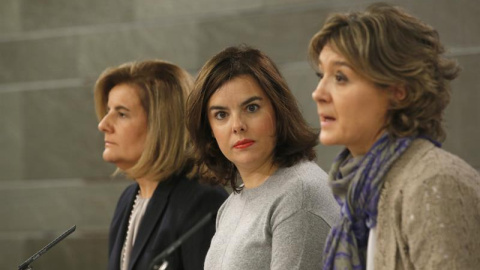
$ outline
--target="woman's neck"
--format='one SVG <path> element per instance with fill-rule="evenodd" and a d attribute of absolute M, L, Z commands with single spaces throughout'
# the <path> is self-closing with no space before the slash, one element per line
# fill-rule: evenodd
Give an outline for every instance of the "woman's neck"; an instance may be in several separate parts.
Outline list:
<path fill-rule="evenodd" d="M 140 190 L 140 196 L 143 198 L 150 198 L 152 197 L 155 190 L 158 185 L 159 182 L 157 181 L 151 180 L 151 179 L 147 177 L 142 177 L 144 178 L 139 178 L 134 180 L 139 184 Z"/>
<path fill-rule="evenodd" d="M 269 162 L 255 168 L 237 168 L 244 184 L 245 188 L 249 189 L 257 187 L 263 184 L 278 168 L 278 166 Z"/>

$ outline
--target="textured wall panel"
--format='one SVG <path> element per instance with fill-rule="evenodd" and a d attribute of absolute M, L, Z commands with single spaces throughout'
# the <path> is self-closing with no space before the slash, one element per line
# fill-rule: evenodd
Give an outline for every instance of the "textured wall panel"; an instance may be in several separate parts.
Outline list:
<path fill-rule="evenodd" d="M 478 14 L 480 14 L 480 6 L 477 1 L 467 0 L 452 1 L 446 0 L 433 0 L 421 1 L 410 0 L 406 1 L 394 1 L 398 4 L 417 16 L 423 21 L 433 26 L 439 32 L 442 42 L 446 45 L 454 48 L 476 46 L 480 46 L 479 21 Z"/>
<path fill-rule="evenodd" d="M 93 97 L 93 90 L 86 88 L 69 88 L 63 89 L 24 92 L 23 125 L 23 131 L 26 135 L 23 144 L 23 149 L 25 162 L 24 169 L 24 178 L 30 179 L 75 178 L 91 178 L 108 176 L 113 168 L 102 161 L 101 154 L 103 150 L 103 136 L 97 128 L 98 123 L 94 112 Z"/>
<path fill-rule="evenodd" d="M 66 269 L 70 270 L 99 269 L 106 269 L 108 256 L 108 237 L 106 233 L 85 233 L 79 232 L 77 227 L 77 231 L 52 248 L 36 260 L 31 266 L 35 269 Z M 51 231 L 46 233 L 35 234 L 33 237 L 25 236 L 15 240 L 1 241 L 0 248 L 7 251 L 0 254 L 0 269 L 16 269 L 19 265 L 62 233 L 64 231 Z"/>
<path fill-rule="evenodd" d="M 16 0 L 2 0 L 0 3 L 0 34 L 14 32 L 20 31 L 21 27 L 20 4 L 18 0 Z"/>
<path fill-rule="evenodd" d="M 100 1 L 92 0 L 73 1 L 63 0 L 45 0 L 39 1 L 17 0 L 21 2 L 21 12 L 24 30 L 36 30 L 68 27 L 75 26 L 115 23 L 130 22 L 133 16 L 132 9 L 132 1 L 128 0 L 104 0 Z"/>
<path fill-rule="evenodd" d="M 307 45 L 312 35 L 318 30 L 326 15 L 327 10 L 317 9 L 291 13 L 285 11 L 269 13 L 267 12 L 261 12 L 249 14 L 243 14 L 228 16 L 228 18 L 217 18 L 202 22 L 199 27 L 199 51 L 200 59 L 206 61 L 221 50 L 228 46 L 244 43 L 260 49 L 266 53 L 278 64 L 282 64 L 288 62 L 305 61 L 307 56 Z"/>
<path fill-rule="evenodd" d="M 77 77 L 77 39 L 74 37 L 54 37 L 43 39 L 32 39 L 20 40 L 9 42 L 0 42 L 0 83 L 21 82 L 71 78 Z"/>
<path fill-rule="evenodd" d="M 79 55 L 80 69 L 81 76 L 93 78 L 97 78 L 101 71 L 110 66 L 115 66 L 125 62 L 142 60 L 156 58 L 167 60 L 181 66 L 186 69 L 197 68 L 200 64 L 197 59 L 196 30 L 196 25 L 192 23 L 184 23 L 164 25 L 154 23 L 138 27 L 134 26 L 127 28 L 116 29 L 110 32 L 103 32 L 86 35 L 81 37 L 81 47 Z"/>
<path fill-rule="evenodd" d="M 0 152 L 0 181 L 7 180 L 16 180 L 24 178 L 24 140 L 25 136 L 23 128 L 24 110 L 22 95 L 19 93 L 0 93 L 0 125 L 2 128 L 2 132 L 0 132 L 0 144 L 2 149 Z"/>
<path fill-rule="evenodd" d="M 75 224 L 77 225 L 79 231 L 104 230 L 108 228 L 117 201 L 122 191 L 131 181 L 115 179 L 91 181 L 85 181 L 78 179 L 59 179 L 55 180 L 20 181 L 4 184 L 0 188 L 0 215 L 3 221 L 0 225 L 0 238 L 13 233 L 52 231 L 61 231 Z"/>
<path fill-rule="evenodd" d="M 172 18 L 178 17 L 188 19 L 188 15 L 212 15 L 224 13 L 237 12 L 243 10 L 255 9 L 263 6 L 263 0 L 204 0 L 200 1 L 182 0 L 164 0 L 160 1 L 156 0 L 134 0 L 135 6 L 135 15 L 137 20 L 154 19 L 165 17 Z"/>
<path fill-rule="evenodd" d="M 447 131 L 447 138 L 445 142 L 445 148 L 464 159 L 475 168 L 480 171 L 480 113 L 480 78 L 478 74 L 480 70 L 480 52 L 479 54 L 460 57 L 458 60 L 463 69 L 459 76 L 452 85 L 452 93 L 451 102 L 447 108 L 447 112 L 445 116 Z"/>

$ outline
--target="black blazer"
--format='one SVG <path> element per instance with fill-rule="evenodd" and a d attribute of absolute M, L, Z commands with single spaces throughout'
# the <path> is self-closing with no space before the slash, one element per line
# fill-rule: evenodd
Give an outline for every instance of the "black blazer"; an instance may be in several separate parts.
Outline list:
<path fill-rule="evenodd" d="M 132 252 L 128 269 L 146 270 L 153 259 L 210 212 L 215 214 L 228 195 L 224 188 L 200 184 L 196 181 L 177 176 L 159 183 L 150 200 L 138 231 Z M 215 232 L 215 217 L 182 244 L 176 252 L 168 260 L 171 269 L 179 269 L 194 270 L 203 269 L 205 257 L 210 245 L 211 239 Z M 135 183 L 126 188 L 119 200 L 111 224 L 109 238 L 109 255 L 108 270 L 119 270 L 121 254 L 126 235 L 128 223 L 134 200 L 138 192 L 139 186 Z"/>

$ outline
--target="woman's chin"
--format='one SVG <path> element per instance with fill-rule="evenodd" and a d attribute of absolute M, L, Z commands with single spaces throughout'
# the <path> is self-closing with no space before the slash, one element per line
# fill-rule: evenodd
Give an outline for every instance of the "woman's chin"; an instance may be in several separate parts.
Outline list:
<path fill-rule="evenodd" d="M 331 137 L 333 136 L 329 136 L 325 135 L 323 137 L 320 133 L 319 140 L 322 145 L 329 146 L 337 145 L 339 144 L 338 141 L 333 138 Z"/>
<path fill-rule="evenodd" d="M 114 158 L 109 155 L 104 153 L 102 157 L 105 162 L 112 163 L 116 165 L 115 163 L 116 163 Z"/>

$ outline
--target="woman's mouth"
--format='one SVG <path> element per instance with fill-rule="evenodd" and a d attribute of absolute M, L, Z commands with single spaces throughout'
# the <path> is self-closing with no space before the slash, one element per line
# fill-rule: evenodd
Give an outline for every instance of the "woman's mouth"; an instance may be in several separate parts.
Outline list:
<path fill-rule="evenodd" d="M 327 126 L 330 124 L 332 124 L 335 120 L 336 122 L 336 118 L 334 117 L 329 116 L 325 115 L 320 115 L 320 123 L 322 127 Z"/>
<path fill-rule="evenodd" d="M 241 140 L 235 143 L 234 148 L 239 149 L 243 149 L 248 147 L 254 144 L 254 141 L 253 140 L 245 139 L 243 140 Z"/>

